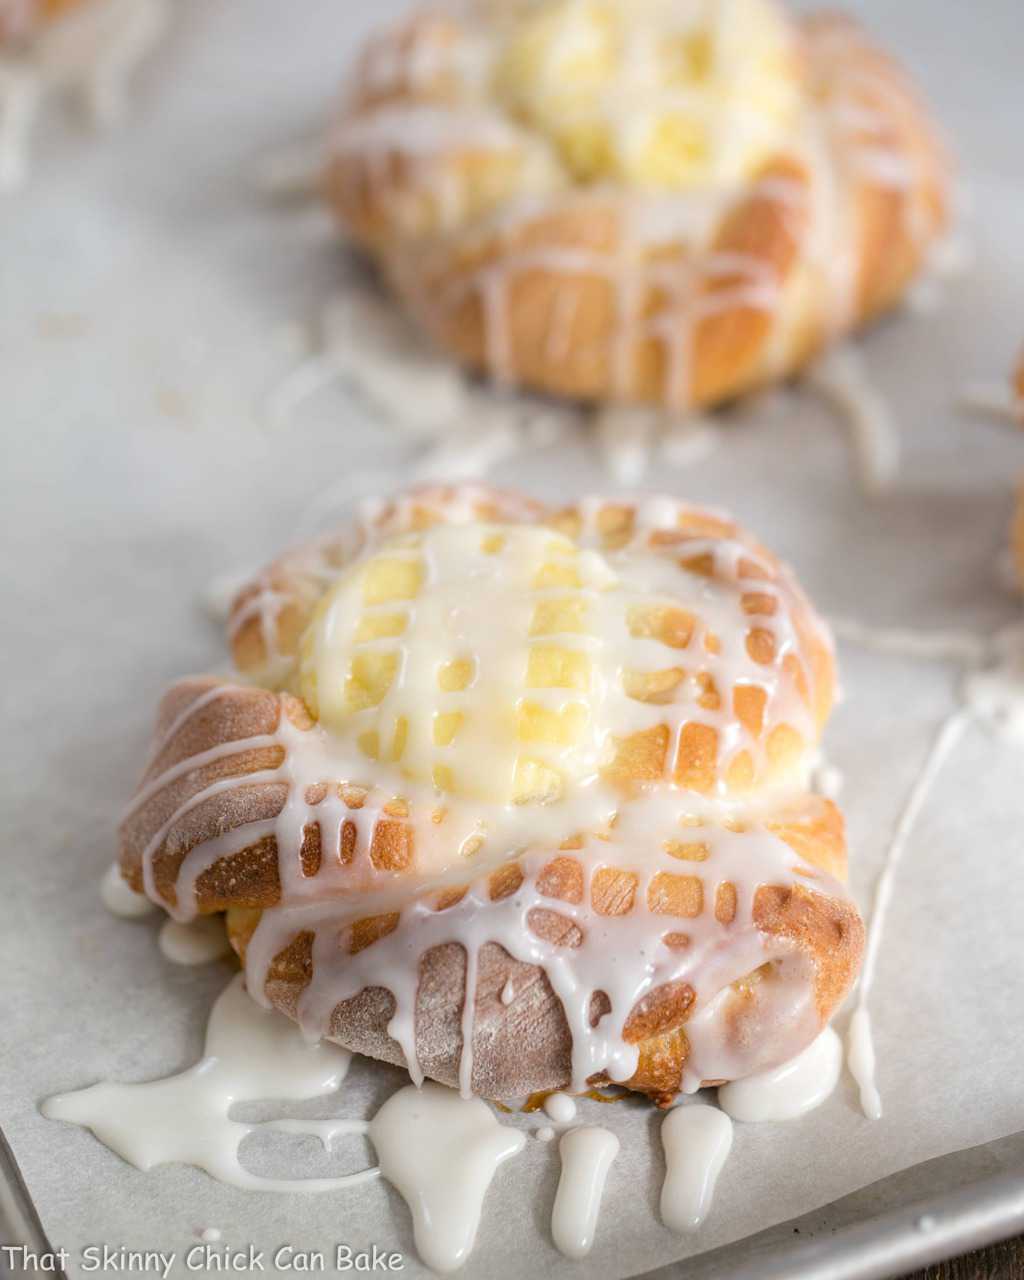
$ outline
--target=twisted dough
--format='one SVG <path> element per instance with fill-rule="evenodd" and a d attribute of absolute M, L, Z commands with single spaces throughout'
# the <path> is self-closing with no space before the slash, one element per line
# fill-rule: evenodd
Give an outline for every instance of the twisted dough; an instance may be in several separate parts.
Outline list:
<path fill-rule="evenodd" d="M 128 881 L 178 917 L 224 911 L 252 993 L 341 1044 L 490 1098 L 616 1079 L 663 1102 L 706 1081 L 738 1077 L 793 1056 L 821 1029 L 856 975 L 864 929 L 844 887 L 846 846 L 840 812 L 805 790 L 806 770 L 834 694 L 831 642 L 788 569 L 725 517 L 666 498 L 638 504 L 592 498 L 558 513 L 512 495 L 473 487 L 430 489 L 368 507 L 358 525 L 281 558 L 237 597 L 231 629 L 236 663 L 253 685 L 200 677 L 179 682 L 161 702 L 154 751 L 122 829 L 121 867 Z"/>
<path fill-rule="evenodd" d="M 457 14 L 427 11 L 381 35 L 366 51 L 335 132 L 325 183 L 328 196 L 348 231 L 378 260 L 401 298 L 436 342 L 469 368 L 540 391 L 592 401 L 649 401 L 681 410 L 710 405 L 798 370 L 823 346 L 895 304 L 921 266 L 946 219 L 948 164 L 931 121 L 904 74 L 850 19 L 830 13 L 788 23 L 797 108 L 783 130 L 746 170 L 677 191 L 616 177 L 581 181 L 546 135 L 494 87 L 505 30 L 492 7 L 472 2 Z M 727 24 L 734 0 L 712 0 L 710 21 Z M 640 36 L 651 0 L 629 12 Z"/>

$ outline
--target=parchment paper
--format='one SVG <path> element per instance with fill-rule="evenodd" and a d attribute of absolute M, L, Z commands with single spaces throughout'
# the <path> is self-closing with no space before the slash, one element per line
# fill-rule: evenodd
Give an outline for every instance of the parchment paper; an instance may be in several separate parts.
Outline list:
<path fill-rule="evenodd" d="M 42 132 L 33 186 L 0 206 L 0 375 L 3 389 L 5 566 L 4 875 L 0 914 L 3 1033 L 0 1116 L 52 1241 L 77 1257 L 86 1243 L 178 1251 L 179 1266 L 198 1229 L 217 1226 L 230 1246 L 332 1251 L 336 1242 L 401 1250 L 417 1275 L 407 1209 L 384 1183 L 325 1198 L 236 1192 L 182 1166 L 138 1173 L 81 1130 L 42 1120 L 35 1107 L 44 1096 L 104 1078 L 143 1080 L 186 1066 L 199 1055 L 206 1013 L 231 968 L 176 969 L 156 950 L 156 922 L 117 922 L 99 905 L 98 882 L 113 853 L 115 819 L 133 784 L 159 692 L 180 673 L 224 665 L 222 643 L 199 603 L 210 577 L 257 563 L 297 534 L 307 502 L 340 478 L 400 485 L 417 447 L 338 387 L 309 401 L 286 430 L 266 426 L 266 396 L 309 346 L 308 323 L 344 278 L 344 259 L 320 210 L 269 206 L 251 190 L 252 163 L 321 119 L 353 41 L 394 2 L 185 0 L 122 135 L 99 144 L 57 115 Z M 683 472 L 659 467 L 657 487 L 729 508 L 791 560 L 826 614 L 880 623 L 989 631 L 1021 614 L 995 578 L 1015 474 L 1024 469 L 1024 440 L 956 412 L 955 399 L 966 380 L 1002 378 L 1024 329 L 1019 303 L 1024 283 L 1017 4 L 872 3 L 859 6 L 920 75 L 948 126 L 974 196 L 975 270 L 953 284 L 938 312 L 894 317 L 861 344 L 866 363 L 900 421 L 905 465 L 895 490 L 871 501 L 857 490 L 848 453 L 831 413 L 805 391 L 728 412 L 718 450 Z M 936 783 L 902 865 L 872 1004 L 885 1118 L 863 1119 L 847 1079 L 827 1106 L 796 1124 L 739 1127 L 711 1218 L 697 1237 L 679 1240 L 658 1223 L 659 1116 L 642 1104 L 584 1105 L 581 1116 L 622 1136 L 597 1245 L 585 1269 L 556 1254 L 547 1227 L 559 1167 L 555 1147 L 534 1141 L 496 1176 L 468 1276 L 627 1275 L 757 1232 L 924 1160 L 1024 1129 L 1021 824 L 1021 754 L 973 725 Z M 956 667 L 880 656 L 841 645 L 845 701 L 827 732 L 827 755 L 844 773 L 854 889 L 864 905 L 893 825 L 936 729 L 957 699 Z M 584 439 L 504 465 L 493 478 L 551 498 L 609 486 Z M 339 1097 L 292 1113 L 366 1115 L 403 1080 L 399 1072 L 361 1063 Z M 299 1171 L 361 1167 L 370 1154 L 354 1139 L 327 1161 L 306 1145 L 275 1149 Z"/>

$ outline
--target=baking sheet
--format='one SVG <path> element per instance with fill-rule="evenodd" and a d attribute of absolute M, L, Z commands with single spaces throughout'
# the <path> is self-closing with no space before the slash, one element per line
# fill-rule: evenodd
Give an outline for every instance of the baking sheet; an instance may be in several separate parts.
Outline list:
<path fill-rule="evenodd" d="M 257 563 L 293 537 L 324 487 L 348 479 L 359 497 L 370 475 L 400 485 L 420 446 L 373 423 L 362 403 L 338 387 L 305 402 L 287 427 L 268 423 L 267 399 L 311 344 L 312 319 L 345 279 L 346 263 L 320 210 L 261 202 L 250 180 L 258 157 L 313 127 L 333 91 L 350 42 L 393 4 L 308 3 L 301 19 L 273 0 L 185 0 L 124 133 L 100 147 L 59 117 L 43 132 L 33 187 L 0 206 L 0 360 L 6 433 L 3 497 L 6 646 L 4 811 L 8 816 L 0 938 L 5 1017 L 0 1117 L 51 1240 L 77 1255 L 87 1243 L 185 1252 L 203 1227 L 217 1226 L 231 1247 L 322 1249 L 375 1244 L 407 1254 L 405 1274 L 417 1274 L 407 1210 L 385 1184 L 330 1198 L 242 1194 L 179 1166 L 139 1174 L 81 1131 L 42 1120 L 39 1099 L 104 1077 L 138 1081 L 184 1067 L 200 1054 L 206 1012 L 230 969 L 184 970 L 164 962 L 155 945 L 155 924 L 114 921 L 98 902 L 97 883 L 112 854 L 117 810 L 129 794 L 160 690 L 180 673 L 223 665 L 223 647 L 200 602 L 210 577 Z M 728 412 L 717 450 L 676 474 L 659 466 L 658 485 L 689 499 L 727 506 L 791 561 L 825 613 L 883 624 L 989 631 L 1021 614 L 994 573 L 1024 442 L 954 410 L 964 382 L 1003 376 L 1020 335 L 1024 189 L 1013 123 L 1021 109 L 1012 0 L 974 12 L 918 0 L 891 8 L 876 0 L 861 7 L 925 80 L 965 162 L 978 261 L 933 315 L 894 317 L 862 343 L 863 358 L 900 422 L 905 463 L 895 491 L 870 501 L 855 487 L 852 463 L 830 411 L 805 392 Z M 680 1241 L 657 1222 L 662 1167 L 655 1115 L 639 1103 L 583 1107 L 584 1118 L 617 1129 L 624 1146 L 609 1178 L 606 1216 L 587 1271 L 624 1277 L 755 1234 L 922 1162 L 1024 1129 L 1024 1002 L 1019 998 L 1024 882 L 1015 865 L 1022 811 L 1019 753 L 972 725 L 933 789 L 901 870 L 872 1003 L 885 1118 L 864 1121 L 848 1079 L 827 1106 L 796 1124 L 740 1127 L 711 1218 L 698 1236 Z M 957 701 L 956 667 L 883 656 L 841 645 L 845 700 L 827 732 L 827 754 L 844 774 L 854 890 L 865 904 L 889 834 L 937 727 Z M 551 1245 L 547 1224 L 558 1171 L 555 1148 L 534 1141 L 496 1176 L 468 1276 L 580 1275 Z M 491 478 L 551 498 L 610 485 L 585 439 L 505 462 Z M 399 1072 L 361 1063 L 336 1101 L 290 1109 L 290 1114 L 364 1114 L 401 1082 Z M 305 1146 L 274 1149 L 295 1171 L 358 1168 L 369 1156 L 355 1139 L 327 1161 Z"/>

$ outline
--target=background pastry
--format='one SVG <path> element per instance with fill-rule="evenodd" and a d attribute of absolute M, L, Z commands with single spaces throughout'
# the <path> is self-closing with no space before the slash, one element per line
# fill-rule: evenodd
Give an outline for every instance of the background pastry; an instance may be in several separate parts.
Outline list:
<path fill-rule="evenodd" d="M 326 190 L 347 228 L 381 263 L 397 292 L 440 345 L 469 367 L 539 390 L 590 400 L 643 400 L 685 409 L 716 402 L 800 368 L 818 348 L 897 302 L 945 222 L 947 164 L 933 126 L 902 71 L 848 19 L 829 14 L 796 21 L 771 0 L 543 0 L 420 14 L 381 35 L 366 49 L 333 134 Z"/>
<path fill-rule="evenodd" d="M 168 18 L 168 0 L 0 0 L 0 187 L 18 185 L 25 177 L 31 132 L 42 101 L 48 93 L 72 91 L 79 96 L 92 122 L 103 127 L 122 119 L 128 81 L 162 35 Z"/>
<path fill-rule="evenodd" d="M 668 498 L 635 504 L 593 499 L 559 512 L 487 489 L 442 487 L 374 506 L 356 528 L 281 559 L 238 597 L 232 627 L 235 661 L 253 685 L 198 678 L 175 685 L 161 705 L 154 755 L 122 829 L 122 869 L 128 881 L 179 918 L 226 910 L 232 943 L 245 960 L 250 991 L 297 1018 L 308 1031 L 489 1098 L 614 1079 L 663 1102 L 706 1081 L 737 1078 L 793 1057 L 816 1036 L 849 987 L 859 963 L 863 925 L 845 889 L 844 822 L 833 804 L 807 793 L 807 771 L 835 689 L 830 639 L 788 570 L 728 519 Z"/>

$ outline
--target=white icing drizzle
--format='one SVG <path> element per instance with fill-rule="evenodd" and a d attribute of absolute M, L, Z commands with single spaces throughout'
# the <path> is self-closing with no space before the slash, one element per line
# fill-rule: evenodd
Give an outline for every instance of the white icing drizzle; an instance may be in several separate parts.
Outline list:
<path fill-rule="evenodd" d="M 576 1101 L 570 1096 L 560 1091 L 550 1094 L 543 1104 L 545 1113 L 555 1124 L 566 1125 L 572 1123 L 576 1116 Z"/>
<path fill-rule="evenodd" d="M 469 428 L 450 431 L 421 457 L 412 470 L 412 478 L 417 482 L 463 481 L 483 478 L 502 462 L 518 455 L 524 451 L 526 443 L 519 424 L 498 413 L 480 397 L 479 413 L 469 413 L 472 424 Z"/>
<path fill-rule="evenodd" d="M 122 918 L 139 918 L 150 914 L 157 908 L 144 894 L 133 891 L 121 874 L 119 864 L 115 862 L 108 867 L 101 882 L 101 897 L 104 904 L 111 913 Z"/>
<path fill-rule="evenodd" d="M 499 151 L 518 148 L 524 144 L 525 135 L 496 112 L 471 112 L 462 107 L 421 102 L 417 103 L 389 103 L 373 113 L 349 117 L 335 126 L 329 140 L 329 148 L 338 155 L 362 154 L 367 155 L 391 150 L 433 161 L 441 154 L 454 149 Z"/>
<path fill-rule="evenodd" d="M 623 486 L 637 485 L 648 474 L 656 457 L 662 459 L 674 469 L 690 466 L 706 457 L 716 446 L 719 432 L 711 421 L 688 414 L 681 416 L 655 406 L 633 405 L 611 405 L 594 411 L 589 427 L 595 434 L 601 459 L 609 479 Z"/>
<path fill-rule="evenodd" d="M 733 1138 L 733 1127 L 729 1116 L 715 1107 L 699 1103 L 688 1103 L 669 1110 L 662 1123 L 661 1134 L 666 1163 L 666 1173 L 661 1195 L 661 1217 L 666 1226 L 679 1234 L 693 1232 L 701 1226 L 710 1210 L 717 1180 L 730 1152 Z"/>
<path fill-rule="evenodd" d="M 202 593 L 201 600 L 203 608 L 210 620 L 223 625 L 230 617 L 234 601 L 240 590 L 252 580 L 255 571 L 251 568 L 245 571 L 236 571 L 220 574 L 211 579 Z"/>
<path fill-rule="evenodd" d="M 611 1166 L 620 1149 L 619 1139 L 607 1129 L 594 1126 L 584 1126 L 570 1131 L 561 1138 L 559 1146 L 562 1168 L 552 1214 L 552 1237 L 557 1248 L 568 1258 L 581 1259 L 589 1253 L 595 1240 L 606 1179 Z"/>
<path fill-rule="evenodd" d="M 878 628 L 848 620 L 832 620 L 836 635 L 881 653 L 941 661 L 953 661 L 963 664 L 962 705 L 943 722 L 901 813 L 876 884 L 864 962 L 859 982 L 857 1001 L 847 1030 L 847 1062 L 860 1090 L 862 1108 L 869 1119 L 882 1117 L 881 1097 L 875 1082 L 876 1060 L 868 1001 L 875 974 L 886 914 L 894 889 L 894 878 L 913 827 L 933 783 L 973 715 L 987 723 L 1015 743 L 1024 740 L 1024 626 L 1011 625 L 990 636 L 963 632 L 932 632 Z"/>
<path fill-rule="evenodd" d="M 957 709 L 944 721 L 928 753 L 901 812 L 876 883 L 868 926 L 867 945 L 857 993 L 857 1000 L 848 1031 L 847 1058 L 850 1070 L 859 1087 L 862 1108 L 869 1119 L 879 1119 L 882 1114 L 881 1098 L 875 1080 L 875 1058 L 868 1003 L 874 980 L 886 916 L 894 890 L 896 872 L 904 854 L 911 832 L 933 782 L 957 743 L 970 718 L 967 710 Z"/>
<path fill-rule="evenodd" d="M 967 705 L 975 715 L 1009 741 L 1018 744 L 1024 743 L 1024 624 L 1014 624 L 1003 629 L 992 639 L 990 664 L 966 672 L 962 691 Z"/>
<path fill-rule="evenodd" d="M 521 1151 L 527 1138 L 524 1133 L 499 1124 L 490 1108 L 478 1099 L 465 1099 L 438 1085 L 429 1082 L 420 1089 L 409 1086 L 392 1096 L 377 1113 L 367 1131 L 379 1158 L 381 1172 L 402 1195 L 412 1212 L 415 1242 L 421 1258 L 432 1270 L 447 1274 L 465 1263 L 474 1245 L 485 1196 L 498 1165 Z"/>
<path fill-rule="evenodd" d="M 7 26 L 8 13 L 0 13 L 0 38 L 9 33 L 20 38 L 13 47 L 5 47 L 0 55 L 0 188 L 19 186 L 25 179 L 31 132 L 44 97 L 73 92 L 80 96 L 94 124 L 107 127 L 124 118 L 127 83 L 163 35 L 169 16 L 168 0 L 87 0 L 50 18 L 30 0 L 16 11 L 21 15 L 12 33 Z"/>
<path fill-rule="evenodd" d="M 919 314 L 931 314 L 941 305 L 950 282 L 969 273 L 974 264 L 976 256 L 975 246 L 962 227 L 955 223 L 948 232 L 935 241 L 928 253 L 924 269 L 919 279 L 912 284 L 906 296 L 907 307 Z M 961 204 L 958 191 L 954 188 L 954 206 Z M 962 216 L 964 211 L 958 208 L 958 216 Z"/>
<path fill-rule="evenodd" d="M 190 967 L 209 963 L 229 954 L 231 949 L 223 919 L 219 916 L 207 916 L 185 923 L 171 919 L 164 921 L 159 934 L 159 947 L 164 956 L 173 963 Z"/>
<path fill-rule="evenodd" d="M 802 376 L 807 385 L 822 394 L 838 412 L 845 427 L 849 444 L 853 452 L 862 486 L 866 492 L 876 494 L 891 486 L 899 467 L 899 440 L 888 406 L 868 377 L 861 354 L 850 343 L 829 348 Z"/>
<path fill-rule="evenodd" d="M 320 316 L 319 352 L 287 376 L 274 392 L 267 407 L 270 421 L 286 424 L 297 408 L 314 394 L 340 378 L 389 422 L 416 435 L 437 435 L 461 422 L 469 404 L 466 382 L 455 365 L 440 358 L 394 305 L 372 288 L 352 284 L 325 307 Z"/>
<path fill-rule="evenodd" d="M 817 729 L 783 659 L 800 651 L 790 610 L 797 590 L 787 576 L 766 577 L 751 546 L 725 537 L 688 539 L 687 554 L 711 557 L 711 577 L 686 574 L 671 555 L 650 554 L 652 533 L 677 526 L 684 507 L 673 499 L 649 499 L 640 506 L 634 536 L 623 547 L 598 553 L 597 521 L 606 500 L 584 501 L 577 560 L 594 586 L 575 588 L 600 615 L 592 636 L 561 635 L 559 645 L 582 643 L 594 663 L 595 721 L 573 755 L 558 747 L 548 762 L 575 779 L 557 804 L 482 804 L 451 794 L 442 821 L 435 820 L 437 792 L 387 764 L 373 764 L 374 786 L 359 785 L 357 808 L 337 788 L 309 789 L 321 779 L 363 779 L 368 765 L 350 743 L 319 726 L 299 730 L 283 715 L 275 732 L 220 745 L 149 777 L 133 802 L 132 812 L 197 767 L 271 745 L 284 748 L 283 762 L 243 781 L 285 783 L 288 798 L 279 813 L 211 838 L 190 850 L 177 876 L 175 918 L 193 918 L 197 878 L 220 858 L 271 834 L 277 842 L 282 905 L 264 911 L 246 952 L 249 990 L 262 1000 L 271 960 L 301 931 L 313 935 L 313 977 L 300 998 L 297 1017 L 311 1039 L 327 1034 L 334 1006 L 387 976 L 396 1007 L 388 1031 L 401 1048 L 414 1081 L 421 1078 L 415 1043 L 416 955 L 454 941 L 466 952 L 471 991 L 480 946 L 499 942 L 516 960 L 543 967 L 562 1005 L 573 1037 L 571 1088 L 578 1093 L 600 1071 L 621 1082 L 636 1071 L 637 1049 L 623 1040 L 624 1023 L 637 1002 L 666 983 L 686 981 L 698 993 L 687 1031 L 692 1049 L 682 1087 L 691 1092 L 705 1079 L 732 1078 L 763 1066 L 759 1053 L 797 1052 L 817 1029 L 807 970 L 784 942 L 763 936 L 751 917 L 759 886 L 803 884 L 842 900 L 846 890 L 803 861 L 766 827 L 749 801 L 729 799 L 720 778 L 711 797 L 664 785 L 626 803 L 595 773 L 610 737 L 666 724 L 673 744 L 688 723 L 707 725 L 719 734 L 720 767 L 745 752 L 757 777 L 770 724 L 785 723 L 811 744 Z M 696 621 L 689 645 L 722 692 L 750 683 L 765 690 L 764 733 L 755 739 L 722 697 L 718 710 L 702 705 L 690 688 L 677 703 L 646 704 L 623 696 L 622 670 L 656 670 L 659 660 L 679 661 L 649 637 L 629 635 L 612 585 L 622 582 L 636 593 L 628 601 L 667 600 L 691 610 Z M 427 609 L 417 624 L 418 600 L 406 602 L 409 638 L 437 612 L 439 581 L 474 592 L 475 559 L 493 526 L 482 525 L 479 538 L 451 537 L 452 528 L 434 530 L 415 545 L 428 564 Z M 437 636 L 428 631 L 369 720 L 353 719 L 356 728 L 404 716 L 413 745 L 419 716 L 430 705 Z M 762 995 L 775 1017 L 772 1043 L 739 1050 L 724 1041 L 729 984 L 764 964 L 771 967 Z M 414 830 L 418 881 L 377 868 L 371 855 L 376 831 L 395 795 L 404 796 Z M 554 848 L 574 831 L 592 831 L 579 852 L 583 881 L 580 901 L 554 903 L 544 892 L 543 875 Z M 239 785 L 239 778 L 222 777 L 183 801 L 150 838 L 142 856 L 147 891 L 156 896 L 152 859 L 176 824 L 200 804 Z M 627 872 L 635 884 L 634 900 L 623 915 L 605 916 L 593 910 L 593 877 L 611 868 Z M 398 913 L 398 927 L 353 956 L 337 943 L 351 922 L 376 910 Z M 476 629 L 472 645 L 484 673 L 515 639 L 519 604 L 510 598 L 504 628 Z M 752 622 L 742 603 L 750 585 L 767 601 L 755 624 L 772 637 L 775 658 L 769 667 L 755 661 L 745 643 Z M 272 576 L 239 613 L 260 618 L 271 655 L 281 597 Z M 662 902 L 664 887 L 684 873 L 699 897 L 684 921 L 685 946 Z M 534 917 L 554 907 L 583 934 L 579 946 L 547 942 L 533 928 Z M 492 902 L 489 873 L 517 852 L 522 885 L 509 897 Z M 482 677 L 445 706 L 483 717 L 490 715 L 488 680 Z M 318 825 L 325 854 L 317 873 L 305 876 L 298 853 L 309 824 Z M 464 1008 L 460 1084 L 473 1092 L 472 1000 Z M 438 911 L 426 889 L 465 886 L 463 899 Z M 799 775 L 760 797 L 770 814 L 804 779 Z M 162 741 L 224 690 L 213 688 L 183 710 Z M 537 689 L 528 696 L 554 709 L 582 695 Z M 508 555 L 529 551 L 534 532 L 554 545 L 561 535 L 533 530 L 525 542 L 506 536 Z M 591 1027 L 591 997 L 605 991 L 612 1011 Z M 314 549 L 306 565 L 311 575 L 338 576 L 338 556 L 318 568 Z M 699 841 L 701 861 L 681 863 L 673 845 Z M 732 916 L 718 919 L 718 895 L 730 884 L 736 900 Z M 353 543 L 372 553 L 371 506 Z M 348 860 L 332 856 L 350 829 L 356 838 Z M 501 554 L 487 553 L 488 574 L 501 574 Z M 479 494 L 461 490 L 469 519 Z M 499 777 L 492 754 L 482 786 Z M 476 751 L 468 751 L 455 764 L 476 767 Z M 743 564 L 756 566 L 753 580 L 742 577 Z"/>
<path fill-rule="evenodd" d="M 827 799 L 836 800 L 842 792 L 844 781 L 844 777 L 842 771 L 832 763 L 819 751 L 813 761 L 810 773 L 810 784 L 813 791 Z"/>
<path fill-rule="evenodd" d="M 273 427 L 287 427 L 305 403 L 336 382 L 344 383 L 388 425 L 426 443 L 409 470 L 414 481 L 465 481 L 486 475 L 508 459 L 554 444 L 580 422 L 581 412 L 573 407 L 504 396 L 492 390 L 472 387 L 453 362 L 443 357 L 426 341 L 395 306 L 374 289 L 353 284 L 323 310 L 317 350 L 289 372 L 268 397 L 264 411 Z M 373 482 L 359 487 L 345 481 L 345 497 L 376 487 Z"/>
<path fill-rule="evenodd" d="M 655 444 L 660 415 L 657 410 L 644 406 L 613 406 L 596 411 L 592 425 L 606 472 L 614 482 L 626 486 L 634 485 L 640 482 L 648 471 Z"/>
<path fill-rule="evenodd" d="M 718 1104 L 732 1119 L 747 1122 L 778 1121 L 796 1119 L 825 1102 L 835 1089 L 843 1064 L 843 1049 L 841 1040 L 831 1027 L 827 1027 L 800 1055 L 777 1067 L 721 1086 L 718 1091 Z"/>
<path fill-rule="evenodd" d="M 715 450 L 719 441 L 719 431 L 712 420 L 695 416 L 670 419 L 666 425 L 660 444 L 660 456 L 673 469 L 685 467 L 702 460 Z"/>
<path fill-rule="evenodd" d="M 328 1191 L 377 1176 L 377 1169 L 332 1179 L 282 1180 L 255 1176 L 240 1164 L 238 1150 L 244 1138 L 262 1126 L 229 1120 L 229 1110 L 237 1103 L 271 1098 L 297 1100 L 323 1096 L 337 1091 L 347 1072 L 351 1055 L 333 1044 L 308 1045 L 282 1015 L 263 1009 L 247 996 L 240 977 L 235 977 L 218 999 L 210 1015 L 204 1055 L 200 1062 L 180 1074 L 142 1084 L 100 1083 L 80 1091 L 51 1097 L 40 1106 L 44 1116 L 88 1127 L 102 1143 L 142 1171 L 167 1163 L 187 1163 L 203 1169 L 219 1181 L 242 1188 L 281 1191 Z"/>

